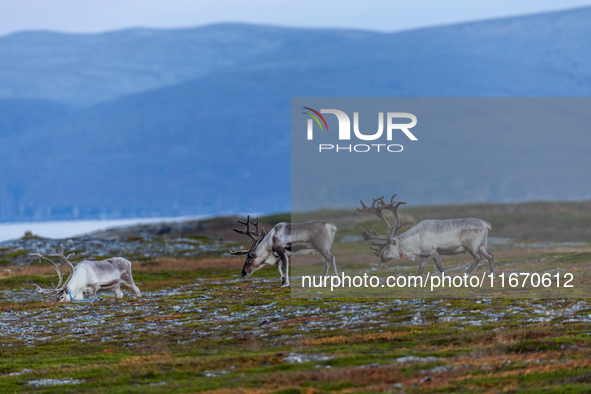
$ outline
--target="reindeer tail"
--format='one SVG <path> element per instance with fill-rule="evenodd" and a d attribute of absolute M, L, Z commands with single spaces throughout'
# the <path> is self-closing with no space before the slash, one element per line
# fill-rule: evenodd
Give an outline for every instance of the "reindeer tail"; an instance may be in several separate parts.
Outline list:
<path fill-rule="evenodd" d="M 337 227 L 332 223 L 329 222 L 325 224 L 330 236 L 330 240 L 331 244 L 334 242 L 335 234 L 337 230 Z"/>

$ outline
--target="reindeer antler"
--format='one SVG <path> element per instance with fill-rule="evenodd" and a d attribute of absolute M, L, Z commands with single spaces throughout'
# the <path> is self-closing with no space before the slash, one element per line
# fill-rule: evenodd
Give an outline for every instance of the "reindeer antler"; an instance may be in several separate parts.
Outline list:
<path fill-rule="evenodd" d="M 254 250 L 258 244 L 265 236 L 265 232 L 264 227 L 260 233 L 259 230 L 259 218 L 257 217 L 255 222 L 250 220 L 250 216 L 247 216 L 247 220 L 243 222 L 244 221 L 237 220 L 238 223 L 246 226 L 245 230 L 234 229 L 232 230 L 238 233 L 246 235 L 252 239 L 252 243 L 249 249 L 247 250 L 234 251 L 232 250 L 228 251 L 233 255 L 241 255 L 246 254 Z M 255 225 L 255 232 L 252 232 L 250 228 L 250 224 Z"/>
<path fill-rule="evenodd" d="M 54 289 L 46 289 L 41 287 L 35 283 L 34 284 L 38 293 L 47 295 L 48 296 L 57 293 L 58 289 L 61 288 L 63 280 L 63 275 L 60 270 L 58 266 L 51 260 L 47 258 L 40 254 L 39 250 L 36 251 L 38 252 L 30 255 L 39 258 L 40 263 L 42 259 L 47 262 L 53 266 L 57 273 L 59 278 L 58 286 L 52 285 Z"/>
<path fill-rule="evenodd" d="M 63 244 L 60 244 L 61 249 L 59 253 L 55 253 L 50 255 L 50 257 L 58 257 L 62 259 L 70 268 L 70 274 L 68 278 L 61 288 L 59 285 L 57 290 L 61 290 L 67 286 L 73 275 L 72 275 L 74 271 L 75 267 L 74 266 L 69 260 L 69 258 L 75 255 L 75 253 L 71 253 L 66 257 L 64 254 L 64 249 Z"/>
<path fill-rule="evenodd" d="M 365 240 L 373 240 L 382 241 L 379 243 L 372 243 L 372 245 L 382 245 L 388 242 L 391 238 L 395 236 L 397 232 L 403 225 L 400 221 L 398 213 L 398 207 L 407 202 L 400 202 L 396 203 L 394 200 L 397 194 L 394 194 L 391 198 L 390 203 L 386 204 L 383 199 L 383 196 L 373 200 L 372 205 L 368 207 L 360 200 L 362 208 L 357 208 L 357 211 L 374 214 L 383 221 L 387 228 L 388 234 L 384 235 L 379 234 L 372 226 L 371 228 L 371 232 L 369 232 L 360 226 L 361 234 Z M 390 224 L 383 214 L 383 210 L 389 210 L 394 214 L 396 222 L 395 222 L 394 226 L 390 225 Z"/>

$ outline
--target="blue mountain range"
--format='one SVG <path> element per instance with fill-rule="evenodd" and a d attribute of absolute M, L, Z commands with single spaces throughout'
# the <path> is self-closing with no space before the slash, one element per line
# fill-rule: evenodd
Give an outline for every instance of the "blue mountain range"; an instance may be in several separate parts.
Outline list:
<path fill-rule="evenodd" d="M 221 24 L 189 29 L 135 29 L 99 34 L 68 34 L 40 31 L 15 33 L 0 38 L 0 221 L 165 216 L 288 211 L 290 207 L 290 101 L 292 97 L 373 96 L 426 97 L 531 97 L 591 97 L 591 7 L 572 10 L 386 34 L 368 31 L 321 29 L 299 29 L 240 24 Z M 572 186 L 527 194 L 527 199 L 558 199 L 591 198 L 588 186 L 572 182 Z M 443 185 L 434 196 L 423 194 L 414 204 L 429 203 L 437 199 L 464 203 L 452 187 Z M 481 201 L 519 201 L 525 194 L 508 189 L 503 192 L 477 195 Z M 591 159 L 583 160 L 573 179 L 585 179 Z M 489 185 L 505 181 L 506 173 L 490 174 Z M 495 151 L 480 151 L 482 161 L 495 161 Z M 527 141 L 533 135 L 520 135 L 515 138 Z M 560 157 L 546 164 L 553 167 Z M 568 149 L 558 153 L 568 157 Z"/>

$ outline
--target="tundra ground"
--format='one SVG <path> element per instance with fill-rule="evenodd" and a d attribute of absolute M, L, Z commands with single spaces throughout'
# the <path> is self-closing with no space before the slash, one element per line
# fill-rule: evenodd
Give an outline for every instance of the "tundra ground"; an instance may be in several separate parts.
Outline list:
<path fill-rule="evenodd" d="M 591 303 L 588 299 L 554 298 L 362 298 L 292 297 L 290 289 L 280 288 L 275 268 L 261 269 L 249 280 L 240 279 L 241 258 L 225 257 L 223 248 L 239 240 L 219 232 L 226 241 L 199 239 L 201 243 L 218 245 L 195 257 L 178 256 L 171 245 L 169 255 L 147 258 L 133 248 L 133 277 L 145 296 L 136 300 L 128 290 L 122 300 L 116 300 L 111 293 L 103 293 L 99 299 L 60 305 L 48 302 L 32 290 L 32 281 L 47 286 L 56 279 L 52 269 L 41 265 L 5 265 L 0 282 L 0 392 L 64 392 L 119 393 L 180 392 L 244 393 L 467 392 L 491 393 L 510 392 L 589 392 L 591 385 Z M 497 240 L 491 247 L 501 270 L 525 263 L 531 270 L 550 265 L 591 264 L 590 245 L 580 242 L 558 243 L 542 238 L 522 240 Z M 356 240 L 354 228 L 343 221 L 333 249 L 338 261 L 353 268 L 358 261 L 374 261 L 363 241 Z M 443 260 L 447 268 L 462 267 L 471 260 L 463 255 Z M 177 242 L 167 234 L 145 242 Z M 403 269 L 413 269 L 413 262 L 401 261 Z M 9 249 L 5 254 L 13 254 L 19 250 Z M 431 261 L 427 269 L 436 272 Z M 484 264 L 476 272 L 484 273 Z"/>

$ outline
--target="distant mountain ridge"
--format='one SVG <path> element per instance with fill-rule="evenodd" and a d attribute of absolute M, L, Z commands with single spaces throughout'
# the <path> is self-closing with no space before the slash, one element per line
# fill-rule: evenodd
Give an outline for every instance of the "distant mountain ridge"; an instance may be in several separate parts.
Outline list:
<path fill-rule="evenodd" d="M 192 29 L 166 30 L 139 29 L 100 34 L 76 35 L 41 32 L 26 32 L 0 37 L 0 215 L 1 221 L 211 214 L 286 211 L 290 209 L 290 97 L 338 96 L 591 96 L 591 7 L 582 9 L 388 34 L 348 30 L 297 29 L 237 24 L 221 24 Z M 541 198 L 565 199 L 587 197 L 587 189 L 555 190 L 550 188 Z M 524 197 L 509 191 L 481 196 L 482 201 L 518 201 Z M 437 190 L 440 198 L 451 200 L 457 195 L 450 188 Z M 431 197 L 423 195 L 414 204 L 429 203 Z M 483 160 L 493 160 L 492 153 L 483 152 Z M 490 185 L 501 180 L 491 178 Z"/>
<path fill-rule="evenodd" d="M 211 73 L 255 58 L 261 54 L 275 51 L 302 33 L 297 29 L 237 24 L 218 24 L 198 28 L 165 30 L 157 29 L 133 29 L 97 34 L 72 34 L 48 32 L 22 32 L 0 37 L 0 98 L 28 97 L 59 101 L 75 106 L 84 107 L 111 100 L 127 95 L 178 84 L 203 77 Z M 303 31 L 305 35 L 321 37 L 336 34 L 331 32 L 315 33 Z"/>

